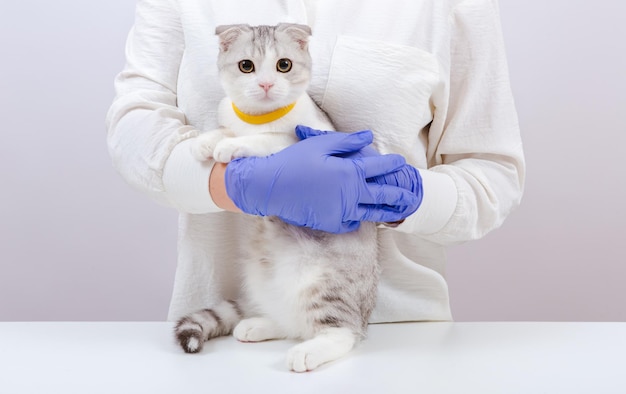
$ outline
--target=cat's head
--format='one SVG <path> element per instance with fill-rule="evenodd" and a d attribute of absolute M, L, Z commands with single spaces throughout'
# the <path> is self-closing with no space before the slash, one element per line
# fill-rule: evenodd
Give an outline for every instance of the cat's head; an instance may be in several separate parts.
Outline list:
<path fill-rule="evenodd" d="M 259 26 L 239 25 L 217 26 L 216 31 L 220 45 L 218 64 L 222 85 L 230 99 L 242 110 L 251 113 L 260 113 L 274 110 L 292 103 L 305 92 L 310 80 L 311 70 L 311 58 L 308 51 L 308 41 L 311 31 L 309 26 L 283 23 L 276 26 Z"/>

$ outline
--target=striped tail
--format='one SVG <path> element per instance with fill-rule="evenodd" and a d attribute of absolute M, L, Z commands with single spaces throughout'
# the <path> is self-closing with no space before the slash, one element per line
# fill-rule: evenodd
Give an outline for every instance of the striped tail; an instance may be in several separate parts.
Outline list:
<path fill-rule="evenodd" d="M 235 326 L 242 318 L 242 313 L 237 303 L 233 301 L 223 301 L 212 309 L 205 309 L 188 315 L 180 319 L 175 327 L 175 334 L 178 341 L 181 346 L 186 353 L 197 353 L 201 351 L 205 342 L 212 338 L 228 335 L 232 332 Z"/>

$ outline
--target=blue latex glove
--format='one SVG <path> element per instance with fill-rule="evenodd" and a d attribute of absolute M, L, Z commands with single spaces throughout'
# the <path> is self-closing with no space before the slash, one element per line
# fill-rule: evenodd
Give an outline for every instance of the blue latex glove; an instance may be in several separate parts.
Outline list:
<path fill-rule="evenodd" d="M 368 178 L 367 182 L 383 185 L 397 186 L 412 192 L 418 197 L 420 204 L 423 198 L 423 193 L 422 180 L 419 171 L 409 164 L 406 164 L 395 171 Z M 296 135 L 300 140 L 304 140 L 313 137 L 337 132 L 331 131 L 325 131 L 313 129 L 305 126 L 296 126 Z M 343 156 L 354 159 L 359 158 L 380 156 L 382 155 L 371 146 L 367 146 L 359 150 Z"/>
<path fill-rule="evenodd" d="M 246 213 L 263 216 L 276 216 L 288 223 L 334 233 L 341 233 L 357 230 L 361 221 L 392 222 L 400 220 L 416 210 L 420 201 L 414 193 L 399 187 L 369 183 L 365 179 L 393 172 L 406 164 L 401 155 L 382 155 L 353 158 L 340 157 L 358 151 L 370 144 L 373 139 L 372 132 L 366 131 L 349 134 L 336 133 L 308 138 L 268 157 L 249 157 L 237 159 L 228 164 L 225 175 L 226 191 L 236 206 Z"/>

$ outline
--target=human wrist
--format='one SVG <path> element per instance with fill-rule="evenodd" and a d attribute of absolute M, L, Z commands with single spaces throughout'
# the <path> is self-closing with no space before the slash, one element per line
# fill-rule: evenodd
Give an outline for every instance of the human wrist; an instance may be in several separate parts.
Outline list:
<path fill-rule="evenodd" d="M 209 179 L 209 192 L 212 199 L 216 206 L 227 211 L 236 212 L 242 212 L 235 204 L 229 196 L 226 189 L 225 180 L 227 164 L 223 163 L 215 163 L 211 172 Z"/>

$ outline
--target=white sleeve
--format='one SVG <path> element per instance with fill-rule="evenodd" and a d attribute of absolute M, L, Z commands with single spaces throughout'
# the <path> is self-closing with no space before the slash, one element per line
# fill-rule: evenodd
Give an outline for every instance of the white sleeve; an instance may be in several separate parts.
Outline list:
<path fill-rule="evenodd" d="M 185 114 L 177 107 L 177 85 L 179 68 L 185 45 L 178 7 L 175 0 L 140 0 L 137 6 L 135 23 L 127 39 L 125 68 L 117 77 L 115 83 L 116 97 L 107 115 L 108 147 L 114 166 L 129 184 L 159 202 L 189 213 L 202 213 L 218 211 L 209 194 L 208 181 L 213 163 L 204 163 L 194 160 L 189 150 L 190 138 L 197 136 L 198 131 L 186 124 Z"/>
<path fill-rule="evenodd" d="M 450 244 L 479 238 L 501 225 L 510 212 L 519 204 L 523 192 L 525 165 L 517 115 L 511 90 L 498 10 L 497 0 L 466 0 L 460 2 L 453 11 L 451 22 L 449 86 L 443 100 L 436 102 L 435 114 L 429 135 L 429 161 L 436 164 L 421 172 L 424 179 L 424 202 L 421 208 L 396 229 L 399 231 L 417 233 L 429 240 L 442 244 Z"/>

